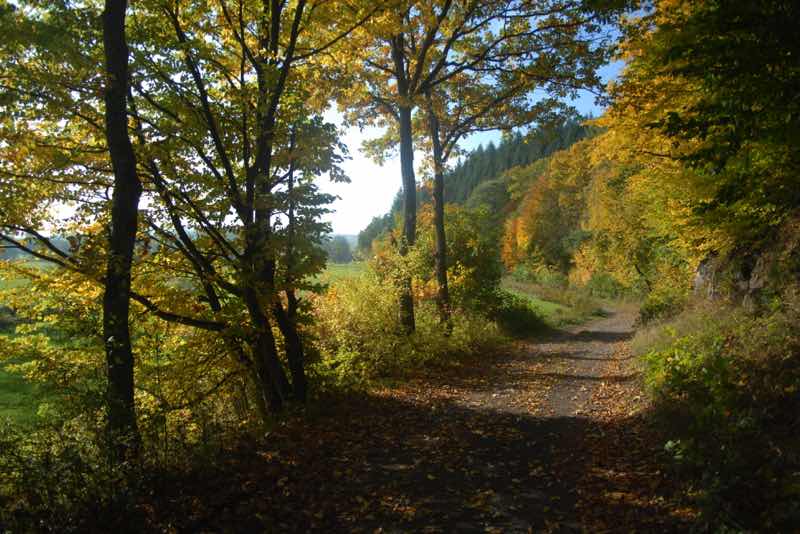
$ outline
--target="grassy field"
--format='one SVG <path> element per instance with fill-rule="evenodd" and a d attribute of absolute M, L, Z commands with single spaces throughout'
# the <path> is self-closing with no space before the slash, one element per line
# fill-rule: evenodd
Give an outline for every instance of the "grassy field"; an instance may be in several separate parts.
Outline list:
<path fill-rule="evenodd" d="M 40 395 L 39 388 L 17 373 L 9 372 L 6 368 L 9 362 L 4 362 L 0 367 L 0 420 L 7 419 L 16 424 L 29 424 L 35 421 Z"/>
<path fill-rule="evenodd" d="M 353 262 L 344 264 L 328 263 L 325 270 L 319 277 L 318 280 L 323 283 L 331 283 L 346 278 L 356 276 L 366 270 L 366 263 L 362 262 Z"/>

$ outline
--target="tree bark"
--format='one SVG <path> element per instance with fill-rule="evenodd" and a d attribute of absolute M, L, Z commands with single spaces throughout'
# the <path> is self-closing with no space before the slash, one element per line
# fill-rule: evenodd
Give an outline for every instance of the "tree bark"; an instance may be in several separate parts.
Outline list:
<path fill-rule="evenodd" d="M 265 400 L 271 412 L 277 413 L 282 410 L 284 402 L 290 396 L 291 388 L 278 356 L 277 348 L 269 319 L 263 309 L 255 291 L 249 288 L 245 292 L 245 299 L 255 331 L 254 338 L 251 344 L 252 356 L 255 364 L 256 372 Z"/>
<path fill-rule="evenodd" d="M 292 385 L 293 399 L 304 404 L 307 399 L 307 381 L 304 368 L 304 353 L 302 341 L 294 321 L 290 317 L 280 302 L 276 302 L 274 308 L 274 312 L 277 324 L 284 338 L 286 354 L 292 379 Z"/>
<path fill-rule="evenodd" d="M 257 105 L 257 131 L 254 163 L 247 178 L 248 197 L 250 202 L 245 220 L 246 247 L 244 261 L 248 276 L 244 290 L 245 301 L 255 332 L 255 338 L 252 346 L 258 374 L 271 411 L 277 412 L 282 409 L 284 401 L 288 399 L 291 388 L 279 357 L 266 305 L 273 300 L 274 284 L 269 284 L 270 265 L 275 254 L 271 249 L 271 217 L 270 198 L 272 194 L 271 174 L 272 154 L 277 108 L 284 87 L 286 72 L 282 71 L 276 86 L 266 76 L 277 56 L 283 3 L 262 0 L 263 17 L 259 22 L 259 42 L 262 53 L 259 58 Z"/>
<path fill-rule="evenodd" d="M 293 196 L 294 190 L 294 162 L 292 161 L 289 168 L 287 190 L 289 207 L 288 211 L 287 244 L 285 264 L 286 268 L 286 287 L 287 307 L 285 311 L 280 301 L 276 300 L 274 310 L 275 317 L 285 341 L 287 358 L 292 379 L 294 398 L 297 402 L 305 403 L 307 399 L 307 381 L 304 368 L 304 351 L 302 341 L 297 328 L 296 317 L 298 303 L 294 288 L 294 271 L 295 265 L 293 244 L 295 237 L 295 205 Z M 293 127 L 290 136 L 290 150 L 294 150 L 296 139 L 296 132 Z"/>
<path fill-rule="evenodd" d="M 114 174 L 108 257 L 107 261 L 103 305 L 103 331 L 107 363 L 107 393 L 108 429 L 116 461 L 122 461 L 137 454 L 140 443 L 134 400 L 134 362 L 129 329 L 129 315 L 131 272 L 138 222 L 138 207 L 142 186 L 137 174 L 136 161 L 128 130 L 127 97 L 128 71 L 128 50 L 125 34 L 126 0 L 106 0 L 102 19 L 106 77 L 105 100 L 105 132 Z"/>
<path fill-rule="evenodd" d="M 412 104 L 409 97 L 409 89 L 404 58 L 404 37 L 401 33 L 393 39 L 391 43 L 398 91 L 398 114 L 399 126 L 401 171 L 404 203 L 403 210 L 404 215 L 403 232 L 399 250 L 401 256 L 406 256 L 410 248 L 415 244 L 416 234 L 416 182 L 413 165 Z M 415 324 L 414 305 L 412 291 L 412 281 L 410 275 L 403 275 L 400 285 L 400 321 L 403 328 L 409 334 L 415 330 Z"/>
<path fill-rule="evenodd" d="M 444 219 L 444 169 L 443 152 L 440 139 L 439 121 L 434 108 L 430 92 L 426 93 L 427 101 L 427 109 L 429 132 L 432 144 L 434 171 L 433 203 L 434 207 L 435 245 L 435 271 L 438 285 L 437 296 L 437 303 L 441 321 L 449 332 L 452 326 L 450 318 L 450 301 L 447 274 L 447 260 L 446 237 Z"/>

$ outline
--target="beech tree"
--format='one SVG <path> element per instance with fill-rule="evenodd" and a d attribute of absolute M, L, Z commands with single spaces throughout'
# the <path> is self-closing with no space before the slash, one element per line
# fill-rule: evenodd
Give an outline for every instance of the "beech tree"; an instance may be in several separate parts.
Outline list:
<path fill-rule="evenodd" d="M 513 128 L 544 121 L 563 106 L 560 99 L 575 94 L 578 89 L 597 89 L 600 83 L 595 71 L 607 59 L 604 25 L 623 4 L 615 3 L 586 3 L 557 0 L 494 3 L 477 0 L 443 0 L 435 2 L 401 2 L 377 22 L 363 27 L 361 47 L 362 55 L 354 76 L 359 82 L 343 102 L 349 107 L 351 121 L 360 124 L 372 123 L 387 127 L 386 135 L 367 144 L 376 159 L 384 159 L 388 150 L 399 145 L 403 191 L 403 232 L 400 244 L 401 256 L 414 244 L 416 228 L 416 181 L 413 162 L 415 137 L 426 136 L 430 146 L 436 233 L 436 273 L 439 286 L 438 299 L 443 321 L 447 322 L 449 303 L 447 284 L 446 236 L 444 230 L 444 171 L 448 159 L 462 137 L 478 131 Z M 400 294 L 401 321 L 408 332 L 415 329 L 410 279 L 405 279 Z M 414 108 L 421 107 L 427 120 L 422 133 L 412 122 Z M 550 97 L 537 100 L 534 93 L 544 90 Z"/>
<path fill-rule="evenodd" d="M 103 300 L 103 334 L 106 349 L 108 382 L 108 425 L 121 457 L 128 451 L 136 451 L 139 442 L 134 399 L 134 357 L 130 338 L 129 319 L 131 272 L 138 222 L 138 206 L 142 188 L 137 172 L 136 158 L 128 131 L 127 93 L 128 89 L 128 51 L 125 28 L 127 0 L 106 0 L 103 15 L 103 44 L 105 60 L 105 133 L 114 176 L 109 234 L 109 241 Z"/>
<path fill-rule="evenodd" d="M 240 358 L 254 370 L 270 408 L 277 410 L 290 397 L 302 402 L 307 396 L 303 344 L 296 320 L 296 291 L 325 264 L 320 245 L 329 228 L 318 220 L 331 196 L 319 194 L 312 180 L 324 172 L 336 181 L 346 179 L 337 165 L 346 151 L 336 140 L 336 129 L 319 118 L 329 96 L 319 92 L 316 59 L 369 18 L 377 8 L 373 5 L 336 6 L 350 11 L 354 16 L 340 21 L 329 2 L 266 2 L 233 6 L 221 1 L 211 12 L 220 25 L 208 26 L 208 9 L 189 3 L 151 11 L 138 30 L 141 44 L 137 56 L 140 80 L 133 89 L 143 146 L 158 138 L 163 148 L 152 152 L 147 167 L 161 201 L 162 214 L 150 225 L 159 238 L 171 243 L 188 261 L 204 290 L 211 314 L 228 329 L 237 323 L 224 316 L 224 301 L 233 297 L 246 307 L 250 331 L 243 333 L 249 354 Z M 285 373 L 272 328 L 274 323 L 282 334 L 291 381 Z M 166 43 L 170 54 L 162 58 L 156 51 Z M 182 227 L 189 220 L 192 232 Z"/>
<path fill-rule="evenodd" d="M 297 289 L 312 287 L 310 277 L 324 268 L 323 238 L 331 230 L 320 219 L 332 197 L 320 194 L 313 180 L 326 173 L 334 180 L 346 179 L 337 165 L 347 152 L 337 139 L 337 129 L 320 118 L 330 99 L 321 73 L 329 52 L 381 7 L 373 3 L 286 2 L 266 1 L 207 4 L 191 2 L 140 2 L 130 8 L 126 27 L 131 60 L 122 97 L 127 100 L 126 133 L 133 137 L 137 173 L 143 185 L 142 232 L 133 262 L 132 299 L 144 310 L 163 320 L 214 333 L 226 341 L 232 359 L 255 378 L 258 406 L 278 411 L 289 398 L 303 402 L 307 391 Z M 14 105 L 2 123 L 3 234 L 5 242 L 101 285 L 104 279 L 97 262 L 116 253 L 98 241 L 98 228 L 109 222 L 114 169 L 99 156 L 113 147 L 105 139 L 100 102 L 103 58 L 93 6 L 60 5 L 3 13 L 9 24 L 30 30 L 4 42 L 3 69 L 15 75 L 3 78 L 3 97 Z M 53 235 L 74 237 L 69 251 L 55 245 Z M 71 215 L 57 215 L 67 203 Z M 353 16 L 342 18 L 340 8 Z"/>

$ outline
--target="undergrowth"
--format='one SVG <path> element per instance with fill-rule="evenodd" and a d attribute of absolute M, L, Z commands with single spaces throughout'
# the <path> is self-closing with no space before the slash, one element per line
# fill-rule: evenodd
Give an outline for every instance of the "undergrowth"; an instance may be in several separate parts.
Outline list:
<path fill-rule="evenodd" d="M 397 295 L 390 283 L 381 279 L 372 271 L 360 275 L 337 281 L 324 293 L 317 296 L 314 303 L 315 319 L 312 335 L 320 352 L 312 370 L 321 387 L 362 387 L 376 379 L 401 376 L 427 366 L 444 364 L 486 352 L 500 344 L 510 335 L 525 335 L 541 329 L 544 323 L 534 309 L 523 299 L 501 290 L 491 290 L 467 306 L 454 306 L 451 310 L 450 329 L 442 326 L 436 304 L 430 300 L 419 300 L 415 306 L 416 330 L 409 336 L 403 331 L 397 311 Z"/>
<path fill-rule="evenodd" d="M 800 337 L 796 331 L 800 320 L 800 299 L 796 293 L 777 299 L 758 312 L 748 312 L 739 307 L 709 304 L 688 309 L 671 320 L 641 331 L 634 341 L 634 350 L 641 354 L 646 364 L 646 381 L 653 396 L 656 412 L 671 436 L 666 446 L 679 469 L 689 476 L 710 527 L 743 530 L 790 531 L 800 523 L 800 443 L 797 438 L 800 427 Z"/>

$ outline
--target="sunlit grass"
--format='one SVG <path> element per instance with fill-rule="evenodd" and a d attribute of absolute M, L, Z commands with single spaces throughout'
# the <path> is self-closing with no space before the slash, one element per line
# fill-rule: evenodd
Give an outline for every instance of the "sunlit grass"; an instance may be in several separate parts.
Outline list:
<path fill-rule="evenodd" d="M 501 284 L 504 290 L 525 299 L 530 303 L 549 325 L 557 327 L 572 324 L 580 324 L 594 317 L 603 315 L 603 311 L 599 301 L 581 293 L 574 289 L 559 290 L 530 283 L 517 281 L 511 278 L 504 278 Z M 557 296 L 560 302 L 555 302 Z"/>
<path fill-rule="evenodd" d="M 31 424 L 36 420 L 39 401 L 41 396 L 40 389 L 37 385 L 32 383 L 19 374 L 7 370 L 8 362 L 2 362 L 0 366 L 0 420 L 7 419 L 16 424 Z"/>
<path fill-rule="evenodd" d="M 325 284 L 329 284 L 340 280 L 353 277 L 365 272 L 367 266 L 365 262 L 352 262 L 342 264 L 328 263 L 325 270 L 318 276 L 318 281 Z"/>

